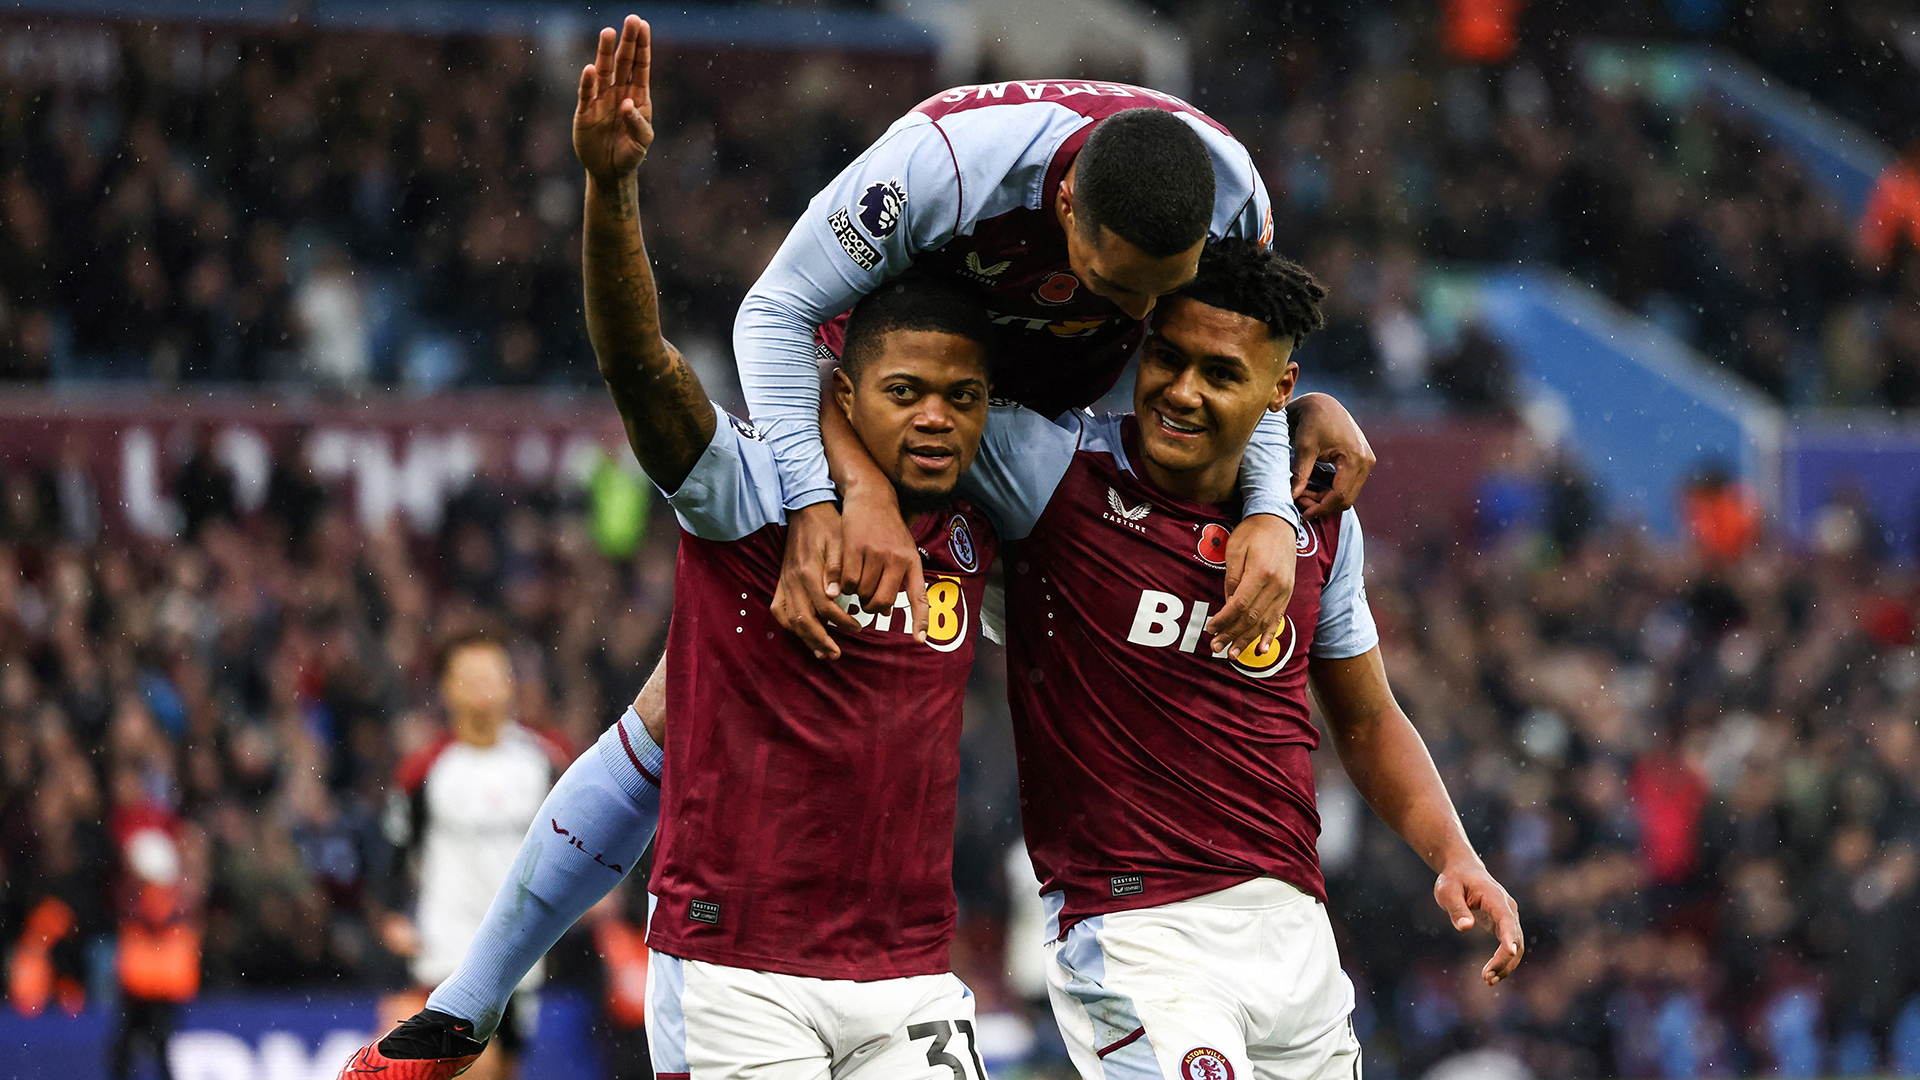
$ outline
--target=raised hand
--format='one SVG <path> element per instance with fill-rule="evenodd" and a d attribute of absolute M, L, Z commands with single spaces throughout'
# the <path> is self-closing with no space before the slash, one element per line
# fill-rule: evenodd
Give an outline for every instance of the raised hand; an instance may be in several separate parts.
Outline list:
<path fill-rule="evenodd" d="M 577 107 L 573 123 L 573 143 L 576 154 L 594 182 L 609 188 L 632 175 L 645 158 L 654 138 L 650 92 L 651 34 L 649 24 L 635 15 L 628 15 L 618 36 L 611 27 L 600 31 L 596 61 L 582 70 Z"/>

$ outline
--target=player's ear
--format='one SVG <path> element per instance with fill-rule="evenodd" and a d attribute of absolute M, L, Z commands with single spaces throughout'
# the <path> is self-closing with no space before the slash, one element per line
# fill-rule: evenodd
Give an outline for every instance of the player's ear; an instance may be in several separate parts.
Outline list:
<path fill-rule="evenodd" d="M 1298 364 L 1290 360 L 1292 345 L 1284 345 L 1285 357 L 1282 361 L 1282 370 L 1274 388 L 1273 397 L 1268 406 L 1268 411 L 1276 412 L 1284 409 L 1290 401 L 1297 383 L 1299 368 Z"/>
<path fill-rule="evenodd" d="M 1062 179 L 1057 189 L 1055 205 L 1056 213 L 1064 229 L 1070 233 L 1074 229 L 1073 177 L 1069 175 Z"/>
<path fill-rule="evenodd" d="M 831 392 L 836 403 L 851 424 L 853 418 L 852 399 L 855 387 L 843 368 L 837 367 L 833 369 Z"/>

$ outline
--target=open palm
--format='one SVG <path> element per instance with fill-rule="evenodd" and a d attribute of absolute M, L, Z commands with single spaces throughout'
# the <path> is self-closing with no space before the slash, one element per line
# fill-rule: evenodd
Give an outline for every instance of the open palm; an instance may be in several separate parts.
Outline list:
<path fill-rule="evenodd" d="M 583 69 L 573 127 L 573 144 L 578 158 L 597 183 L 612 184 L 631 174 L 645 158 L 654 136 L 649 82 L 651 45 L 649 24 L 637 16 L 628 15 L 618 36 L 611 27 L 600 31 L 596 61 Z"/>

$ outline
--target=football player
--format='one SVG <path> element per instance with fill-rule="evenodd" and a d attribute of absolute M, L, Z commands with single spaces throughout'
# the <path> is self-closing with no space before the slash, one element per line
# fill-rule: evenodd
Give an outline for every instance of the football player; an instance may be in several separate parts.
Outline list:
<path fill-rule="evenodd" d="M 1433 895 L 1458 929 L 1489 923 L 1500 944 L 1481 974 L 1491 984 L 1511 974 L 1523 951 L 1516 905 L 1474 853 L 1423 742 L 1390 692 L 1363 586 L 1362 534 L 1354 511 L 1308 523 L 1298 539 L 1296 588 L 1268 643 L 1220 654 L 1208 646 L 1206 627 L 1241 511 L 1238 478 L 1259 420 L 1286 405 L 1298 374 L 1291 352 L 1321 321 L 1322 287 L 1304 271 L 1254 242 L 1228 239 L 1209 246 L 1194 279 L 1154 311 L 1128 417 L 1067 413 L 1058 424 L 1017 406 L 996 407 L 976 466 L 962 485 L 996 520 L 1004 549 L 1008 675 L 1026 839 L 1049 915 L 1050 994 L 1073 1060 L 1086 1080 L 1117 1076 L 1196 1080 L 1346 1080 L 1359 1074 L 1359 1047 L 1351 1029 L 1352 987 L 1340 968 L 1315 849 L 1318 833 L 1310 753 L 1320 741 L 1307 702 L 1311 682 L 1342 763 L 1361 795 L 1438 873 Z"/>
<path fill-rule="evenodd" d="M 848 321 L 833 405 L 889 480 L 929 577 L 930 624 L 916 633 L 904 611 L 849 609 L 857 626 L 838 665 L 819 664 L 770 614 L 788 527 L 773 451 L 751 426 L 716 411 L 686 361 L 660 335 L 656 291 L 639 229 L 636 171 L 653 140 L 648 26 L 634 18 L 617 41 L 609 30 L 580 84 L 574 146 L 588 172 L 584 259 L 589 336 L 639 462 L 674 506 L 681 528 L 664 691 L 679 719 L 669 741 L 631 712 L 569 769 L 543 807 L 467 958 L 423 1011 L 353 1057 L 342 1077 L 379 1072 L 384 1080 L 446 1080 L 475 1059 L 516 983 L 562 932 L 632 868 L 659 817 L 663 822 L 650 880 L 648 1039 L 658 1076 L 984 1080 L 973 1040 L 973 996 L 948 967 L 956 916 L 951 870 L 962 705 L 994 539 L 989 523 L 953 492 L 977 447 L 988 410 L 990 317 L 972 298 L 938 281 L 908 278 L 865 296 Z"/>

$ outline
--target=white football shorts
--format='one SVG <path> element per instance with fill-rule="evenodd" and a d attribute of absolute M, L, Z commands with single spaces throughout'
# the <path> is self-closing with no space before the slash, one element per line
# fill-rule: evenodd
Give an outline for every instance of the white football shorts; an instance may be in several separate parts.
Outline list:
<path fill-rule="evenodd" d="M 650 954 L 646 1027 L 657 1080 L 987 1080 L 976 1045 L 974 997 L 961 980 L 951 973 L 866 981 L 832 980 L 765 972 L 678 958 L 656 952 Z"/>
<path fill-rule="evenodd" d="M 1098 916 L 1073 925 L 1064 940 L 1047 943 L 1049 996 L 1072 1060 L 1083 1080 L 1359 1080 L 1360 1048 L 1352 1029 L 1353 987 L 1340 966 L 1333 932 L 1323 904 L 1287 883 L 1263 876 L 1208 895 L 1165 905 Z"/>

